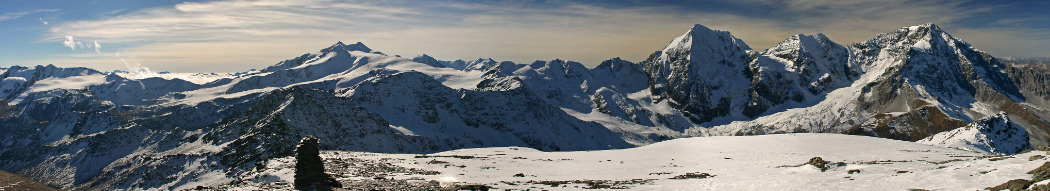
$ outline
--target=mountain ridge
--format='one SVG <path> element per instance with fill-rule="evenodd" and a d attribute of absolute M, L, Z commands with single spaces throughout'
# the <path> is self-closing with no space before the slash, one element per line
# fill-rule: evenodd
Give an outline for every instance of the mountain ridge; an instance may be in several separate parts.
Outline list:
<path fill-rule="evenodd" d="M 290 156 L 296 140 L 311 134 L 324 140 L 320 148 L 395 153 L 431 153 L 462 148 L 520 146 L 546 151 L 573 151 L 629 148 L 681 137 L 815 132 L 852 134 L 915 141 L 949 131 L 989 116 L 1001 116 L 1027 132 L 1028 147 L 1048 145 L 1050 128 L 1045 120 L 1050 114 L 1050 100 L 1041 89 L 1031 89 L 1045 73 L 1001 62 L 932 24 L 923 24 L 876 35 L 872 40 L 842 46 L 821 34 L 793 36 L 766 50 L 756 51 L 730 33 L 696 25 L 639 64 L 614 57 L 590 69 L 577 62 L 558 59 L 521 64 L 490 59 L 442 61 L 425 54 L 411 58 L 386 55 L 359 42 L 348 45 L 340 41 L 324 49 L 279 62 L 265 69 L 203 84 L 164 78 L 128 78 L 84 68 L 63 69 L 52 66 L 0 68 L 0 123 L 5 134 L 0 136 L 0 168 L 65 189 L 164 189 L 236 181 L 236 175 L 247 173 L 267 159 Z M 159 170 L 190 165 L 182 170 Z"/>

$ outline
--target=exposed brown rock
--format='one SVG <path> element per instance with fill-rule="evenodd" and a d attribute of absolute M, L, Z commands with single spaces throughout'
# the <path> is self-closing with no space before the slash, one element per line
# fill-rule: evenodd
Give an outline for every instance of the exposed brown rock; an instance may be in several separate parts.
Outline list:
<path fill-rule="evenodd" d="M 1028 180 L 1022 179 L 1014 179 L 1016 180 L 1011 180 L 1007 182 L 994 187 L 989 187 L 985 189 L 996 191 L 1003 190 L 1020 191 L 1025 189 L 1029 187 L 1033 182 Z"/>
<path fill-rule="evenodd" d="M 19 176 L 15 174 L 3 171 L 0 171 L 0 190 L 23 190 L 42 191 L 57 190 L 44 184 L 30 179 Z"/>
<path fill-rule="evenodd" d="M 822 171 L 826 171 L 828 168 L 828 161 L 824 161 L 821 157 L 812 157 L 806 164 L 812 165 L 818 168 Z"/>
<path fill-rule="evenodd" d="M 1041 166 L 1026 173 L 1031 174 L 1033 174 L 1033 182 L 1038 182 L 1044 180 L 1050 179 L 1050 162 L 1046 162 Z"/>

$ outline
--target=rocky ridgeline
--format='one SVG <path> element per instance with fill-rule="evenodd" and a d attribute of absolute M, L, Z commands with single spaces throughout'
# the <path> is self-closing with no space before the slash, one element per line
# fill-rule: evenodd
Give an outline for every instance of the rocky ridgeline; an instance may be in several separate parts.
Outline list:
<path fill-rule="evenodd" d="M 546 151 L 573 151 L 629 148 L 680 137 L 771 134 L 799 132 L 844 133 L 915 141 L 962 126 L 1000 111 L 1028 132 L 1030 146 L 1050 146 L 1050 126 L 1045 122 L 1050 113 L 1047 67 L 1036 64 L 1005 64 L 929 23 L 877 35 L 871 40 L 848 45 L 839 45 L 822 35 L 796 35 L 765 51 L 754 50 L 728 32 L 697 25 L 646 60 L 636 63 L 613 58 L 591 69 L 578 62 L 559 60 L 513 63 L 485 59 L 445 62 L 425 55 L 412 59 L 383 54 L 360 44 L 339 44 L 286 61 L 260 71 L 198 85 L 181 79 L 150 78 L 136 79 L 85 68 L 13 67 L 0 70 L 0 145 L 0 168 L 62 189 L 156 189 L 193 187 L 202 182 L 235 181 L 233 177 L 249 173 L 265 160 L 299 155 L 293 143 L 308 134 L 327 141 L 314 144 L 317 148 L 387 153 L 432 153 L 463 148 L 519 146 Z M 319 181 L 309 185 L 334 184 L 321 174 L 305 175 Z M 995 137 L 1026 140 L 1011 131 L 1004 131 Z M 1003 151 L 1023 150 L 1027 144 L 1020 143 Z"/>

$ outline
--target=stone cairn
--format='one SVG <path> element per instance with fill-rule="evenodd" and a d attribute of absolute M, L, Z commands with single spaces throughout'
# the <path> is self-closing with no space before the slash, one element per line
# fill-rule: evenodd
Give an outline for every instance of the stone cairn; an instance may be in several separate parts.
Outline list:
<path fill-rule="evenodd" d="M 296 149 L 296 159 L 294 181 L 295 188 L 299 190 L 331 190 L 332 187 L 341 187 L 341 184 L 329 175 L 325 173 L 322 160 L 319 155 L 319 139 L 313 136 L 307 136 L 302 139 Z"/>

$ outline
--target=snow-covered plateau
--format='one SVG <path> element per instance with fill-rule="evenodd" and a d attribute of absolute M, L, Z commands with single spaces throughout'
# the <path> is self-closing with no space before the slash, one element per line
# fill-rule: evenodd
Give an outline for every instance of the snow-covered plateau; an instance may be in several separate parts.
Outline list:
<path fill-rule="evenodd" d="M 638 63 L 614 57 L 590 68 L 581 63 L 559 59 L 521 63 L 482 58 L 445 61 L 426 55 L 403 57 L 373 50 L 362 43 L 345 44 L 340 41 L 319 51 L 284 60 L 263 69 L 229 74 L 146 73 L 148 69 L 102 72 L 91 69 L 48 66 L 0 68 L 0 169 L 58 188 L 80 190 L 159 190 L 205 188 L 285 188 L 277 182 L 289 182 L 291 159 L 301 138 L 315 135 L 329 171 L 343 181 L 390 176 L 397 179 L 416 177 L 412 182 L 438 183 L 437 187 L 473 183 L 502 188 L 551 188 L 523 182 L 549 180 L 568 189 L 602 186 L 658 190 L 672 189 L 809 190 L 981 189 L 1014 179 L 1038 179 L 1024 173 L 1042 164 L 1032 149 L 1050 146 L 1050 69 L 1043 63 L 993 57 L 930 23 L 878 34 L 870 40 L 846 45 L 838 44 L 822 34 L 792 36 L 772 47 L 759 52 L 728 32 L 697 25 Z M 392 176 L 353 170 L 358 162 L 414 176 Z M 803 165 L 815 156 L 836 164 L 822 172 Z M 456 155 L 477 157 L 426 157 Z"/>
<path fill-rule="evenodd" d="M 836 134 L 803 133 L 753 136 L 729 136 L 682 138 L 629 149 L 561 152 L 545 152 L 523 147 L 501 147 L 462 149 L 424 155 L 375 153 L 347 151 L 324 151 L 321 155 L 326 161 L 327 172 L 346 185 L 354 185 L 356 189 L 396 188 L 395 184 L 384 184 L 380 182 L 402 180 L 402 188 L 430 184 L 429 180 L 435 180 L 437 185 L 485 185 L 494 189 L 521 190 L 576 190 L 592 188 L 622 188 L 636 190 L 904 190 L 915 189 L 938 190 L 979 190 L 1001 184 L 1014 179 L 1032 179 L 1033 175 L 1026 173 L 1047 163 L 1047 151 L 1035 151 L 1009 156 L 988 156 L 981 153 L 882 138 Z M 221 189 L 244 190 L 290 188 L 292 181 L 289 168 L 296 161 L 292 156 L 268 160 L 265 166 Z M 824 170 L 806 162 L 816 156 L 828 162 Z M 685 177 L 688 173 L 711 175 L 708 177 Z M 1045 186 L 1050 180 L 1037 183 Z"/>

